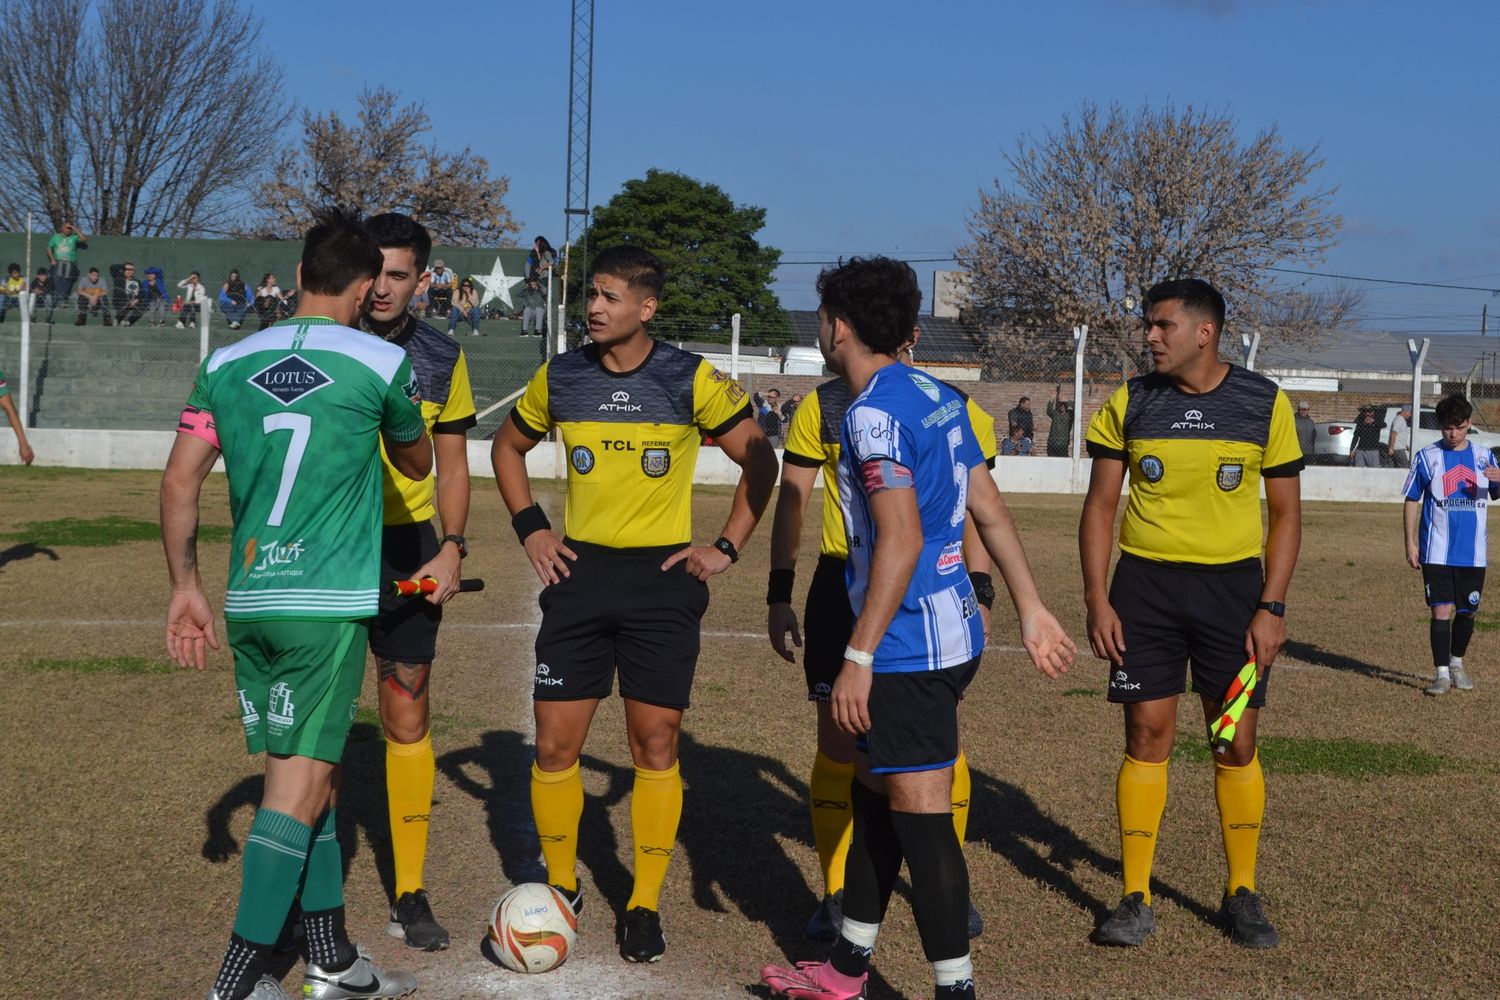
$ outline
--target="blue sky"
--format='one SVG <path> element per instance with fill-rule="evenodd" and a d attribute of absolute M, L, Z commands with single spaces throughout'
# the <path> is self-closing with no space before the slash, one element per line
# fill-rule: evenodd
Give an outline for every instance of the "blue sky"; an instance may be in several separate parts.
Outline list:
<path fill-rule="evenodd" d="M 775 288 L 788 308 L 812 308 L 817 267 L 793 263 L 878 251 L 908 258 L 950 258 L 981 189 L 1004 177 L 1003 153 L 1023 134 L 1038 135 L 1086 101 L 1190 105 L 1227 111 L 1247 137 L 1275 123 L 1291 144 L 1319 144 L 1327 162 L 1314 181 L 1332 189 L 1344 229 L 1320 271 L 1500 289 L 1500 70 L 1500 7 L 1492 3 L 1282 2 L 1270 0 L 1132 0 L 1048 4 L 815 0 L 742 3 L 598 0 L 596 5 L 591 200 L 597 206 L 651 166 L 678 171 L 721 185 L 736 201 L 768 208 L 762 240 L 785 251 Z M 526 242 L 539 233 L 560 244 L 563 229 L 570 9 L 568 0 L 426 6 L 385 2 L 312 4 L 265 0 L 259 6 L 286 72 L 286 97 L 315 110 L 351 112 L 362 86 L 384 84 L 427 105 L 440 146 L 471 145 L 512 181 L 509 202 Z M 1500 314 L 1500 297 L 1474 292 L 1363 284 L 1365 327 L 1420 332 L 1477 332 L 1482 305 Z M 930 293 L 930 269 L 952 264 L 916 264 Z"/>

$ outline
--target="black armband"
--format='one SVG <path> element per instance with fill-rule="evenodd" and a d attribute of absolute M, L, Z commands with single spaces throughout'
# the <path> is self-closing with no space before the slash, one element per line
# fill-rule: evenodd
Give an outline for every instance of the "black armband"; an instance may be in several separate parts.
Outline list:
<path fill-rule="evenodd" d="M 971 572 L 968 574 L 975 593 L 976 599 L 988 609 L 992 610 L 996 594 L 990 573 Z"/>
<path fill-rule="evenodd" d="M 773 569 L 769 573 L 766 603 L 770 605 L 780 603 L 791 604 L 795 573 L 794 569 Z"/>
<path fill-rule="evenodd" d="M 512 518 L 512 525 L 517 535 L 519 541 L 523 544 L 529 536 L 537 531 L 550 529 L 551 525 L 542 507 L 538 504 L 534 504 L 518 512 Z"/>

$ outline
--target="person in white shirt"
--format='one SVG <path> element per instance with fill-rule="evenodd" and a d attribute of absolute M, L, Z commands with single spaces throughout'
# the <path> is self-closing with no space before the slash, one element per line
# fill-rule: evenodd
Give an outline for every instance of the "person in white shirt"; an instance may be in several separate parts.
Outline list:
<path fill-rule="evenodd" d="M 175 328 L 180 329 L 199 326 L 199 311 L 205 302 L 206 294 L 198 272 L 194 271 L 185 279 L 177 283 L 182 292 L 182 308 Z"/>
<path fill-rule="evenodd" d="M 1411 421 L 1411 406 L 1407 404 L 1401 407 L 1397 416 L 1393 421 L 1388 441 L 1388 450 L 1393 466 L 1399 468 L 1406 468 L 1410 466 L 1412 442 Z"/>

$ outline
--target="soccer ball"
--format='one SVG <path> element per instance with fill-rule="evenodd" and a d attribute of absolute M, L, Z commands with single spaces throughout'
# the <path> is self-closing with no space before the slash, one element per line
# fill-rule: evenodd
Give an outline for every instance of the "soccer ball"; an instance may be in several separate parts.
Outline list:
<path fill-rule="evenodd" d="M 552 886 L 540 883 L 523 883 L 510 890 L 496 903 L 487 933 L 499 960 L 505 967 L 521 973 L 543 973 L 560 966 L 566 959 L 577 938 L 577 918 L 567 900 Z"/>

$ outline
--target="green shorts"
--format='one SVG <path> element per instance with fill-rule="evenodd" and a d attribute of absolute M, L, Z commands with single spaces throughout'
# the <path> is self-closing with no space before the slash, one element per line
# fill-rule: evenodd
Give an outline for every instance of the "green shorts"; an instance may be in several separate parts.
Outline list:
<path fill-rule="evenodd" d="M 339 762 L 356 712 L 364 672 L 367 631 L 366 621 L 267 620 L 227 622 L 229 643 L 234 656 L 237 693 L 248 752 L 307 757 L 334 763 Z"/>

